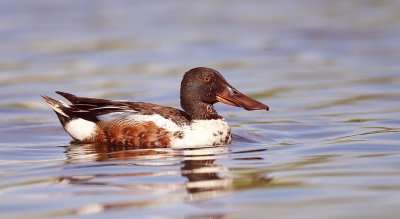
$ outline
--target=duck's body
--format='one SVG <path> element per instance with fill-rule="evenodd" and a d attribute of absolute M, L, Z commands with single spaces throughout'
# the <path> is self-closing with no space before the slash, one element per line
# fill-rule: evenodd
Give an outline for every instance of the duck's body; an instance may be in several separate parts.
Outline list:
<path fill-rule="evenodd" d="M 227 122 L 213 109 L 213 104 L 218 101 L 231 105 L 243 107 L 248 110 L 265 109 L 269 110 L 267 106 L 242 94 L 228 84 L 224 78 L 215 70 L 199 67 L 186 72 L 181 85 L 181 104 L 184 111 L 169 107 L 148 103 L 124 101 L 115 101 L 93 98 L 79 97 L 63 92 L 56 92 L 71 102 L 71 106 L 60 101 L 44 96 L 45 100 L 53 108 L 65 130 L 76 141 L 82 143 L 94 143 L 120 145 L 156 147 L 180 147 L 202 145 L 224 145 L 232 142 L 231 130 Z"/>
<path fill-rule="evenodd" d="M 70 134 L 72 138 L 78 142 L 85 143 L 98 143 L 137 146 L 146 146 L 165 147 L 172 146 L 176 147 L 202 145 L 218 145 L 229 144 L 231 141 L 231 133 L 229 125 L 223 118 L 199 120 L 191 120 L 186 113 L 180 110 L 148 103 L 121 101 L 114 101 L 92 98 L 77 97 L 68 93 L 56 92 L 70 101 L 73 105 L 68 105 L 60 101 L 55 100 L 48 97 L 44 97 L 47 102 L 51 105 L 56 112 L 66 132 Z"/>

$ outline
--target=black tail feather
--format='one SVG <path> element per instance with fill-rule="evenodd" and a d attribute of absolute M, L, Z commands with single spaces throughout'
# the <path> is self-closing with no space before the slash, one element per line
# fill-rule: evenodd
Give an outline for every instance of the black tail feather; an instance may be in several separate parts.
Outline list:
<path fill-rule="evenodd" d="M 75 104 L 80 103 L 79 98 L 76 96 L 72 94 L 64 92 L 58 91 L 54 92 L 60 95 L 69 101 L 73 104 Z"/>
<path fill-rule="evenodd" d="M 95 98 L 91 98 L 75 96 L 75 95 L 59 91 L 56 91 L 56 93 L 62 96 L 72 103 L 73 105 L 78 104 L 90 104 L 95 105 L 98 107 L 104 106 L 106 105 L 110 105 L 114 104 L 113 101 L 102 99 Z"/>
<path fill-rule="evenodd" d="M 107 100 L 105 100 L 90 98 L 80 97 L 64 92 L 56 91 L 56 93 L 62 96 L 72 103 L 71 105 L 67 105 L 61 101 L 51 98 L 47 96 L 42 96 L 45 100 L 53 109 L 56 113 L 60 120 L 62 124 L 65 124 L 73 119 L 79 118 L 84 119 L 90 121 L 98 121 L 97 115 L 95 112 L 91 112 L 90 109 L 100 107 L 106 103 L 103 102 Z"/>
<path fill-rule="evenodd" d="M 56 114 L 60 121 L 63 126 L 71 120 L 73 119 L 73 116 L 69 115 L 70 108 L 66 107 L 63 103 L 59 101 L 54 99 L 47 96 L 42 95 L 42 96 L 47 103 L 51 106 L 53 110 Z"/>

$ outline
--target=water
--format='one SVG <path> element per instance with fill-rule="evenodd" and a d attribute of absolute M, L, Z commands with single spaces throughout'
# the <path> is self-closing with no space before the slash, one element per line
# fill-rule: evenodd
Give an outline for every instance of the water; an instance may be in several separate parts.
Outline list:
<path fill-rule="evenodd" d="M 162 1 L 6 1 L 0 1 L 0 55 L 0 218 L 111 218 L 379 218 L 397 218 L 400 214 L 400 134 L 400 28 L 399 0 L 378 1 L 316 0 L 298 1 L 170 1 L 166 4 Z M 140 149 L 86 145 L 71 145 L 69 136 L 62 130 L 55 115 L 39 96 L 44 95 L 56 96 L 53 91 L 60 90 L 86 96 L 115 99 L 129 99 L 179 107 L 179 85 L 183 72 L 195 66 L 207 66 L 219 70 L 236 88 L 269 105 L 271 111 L 247 111 L 219 104 L 215 106 L 233 127 L 234 141 L 230 146 L 178 149 Z"/>

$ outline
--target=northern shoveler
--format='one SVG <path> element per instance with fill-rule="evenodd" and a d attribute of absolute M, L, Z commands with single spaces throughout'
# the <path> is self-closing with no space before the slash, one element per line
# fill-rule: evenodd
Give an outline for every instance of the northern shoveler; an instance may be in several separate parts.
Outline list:
<path fill-rule="evenodd" d="M 65 131 L 78 143 L 95 143 L 115 145 L 158 147 L 178 147 L 204 145 L 221 145 L 230 144 L 232 140 L 231 129 L 225 119 L 217 113 L 213 106 L 218 101 L 232 106 L 241 107 L 247 110 L 269 110 L 268 106 L 243 94 L 230 85 L 218 71 L 203 67 L 197 67 L 186 72 L 181 83 L 180 98 L 183 111 L 173 108 L 149 103 L 124 101 L 116 101 L 94 98 L 80 97 L 67 93 L 57 91 L 57 93 L 70 101 L 70 105 L 58 100 L 53 99 L 47 96 L 42 96 L 56 113 Z"/>

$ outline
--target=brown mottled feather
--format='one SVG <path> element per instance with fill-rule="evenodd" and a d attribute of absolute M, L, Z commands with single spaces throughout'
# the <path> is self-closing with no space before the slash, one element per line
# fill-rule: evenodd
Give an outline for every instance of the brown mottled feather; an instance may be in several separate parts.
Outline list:
<path fill-rule="evenodd" d="M 171 137 L 173 136 L 173 133 L 169 132 L 165 129 L 158 127 L 153 121 L 141 122 L 128 121 L 120 120 L 111 122 L 107 122 L 101 121 L 97 123 L 97 128 L 94 136 L 84 140 L 83 143 L 88 143 L 92 142 L 101 143 L 112 145 L 122 145 L 133 146 L 148 147 L 153 146 L 162 147 L 166 147 L 170 146 Z"/>

